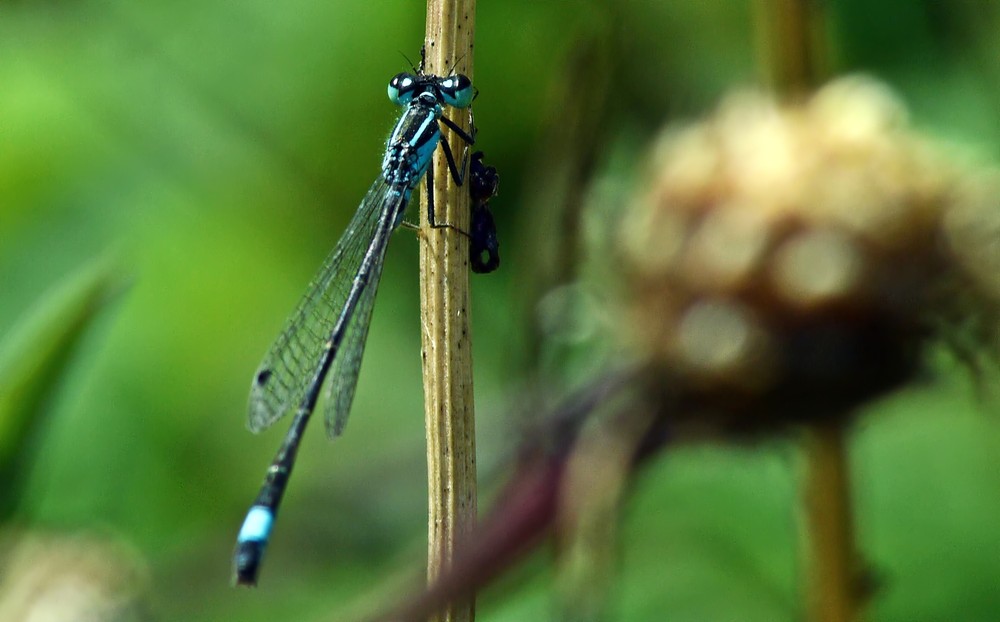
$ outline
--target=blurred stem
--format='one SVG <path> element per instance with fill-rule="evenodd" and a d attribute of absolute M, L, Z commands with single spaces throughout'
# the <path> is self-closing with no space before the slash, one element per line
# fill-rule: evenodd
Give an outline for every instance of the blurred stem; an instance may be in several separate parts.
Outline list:
<path fill-rule="evenodd" d="M 846 430 L 842 422 L 807 427 L 802 444 L 805 462 L 803 540 L 807 571 L 809 619 L 815 622 L 846 622 L 856 620 L 861 608 L 862 594 L 859 588 L 860 564 L 854 537 L 848 464 Z M 826 47 L 823 36 L 826 30 L 821 0 L 756 0 L 758 43 L 770 86 L 788 100 L 805 98 L 823 80 Z"/>
<path fill-rule="evenodd" d="M 825 68 L 824 23 L 821 0 L 756 0 L 755 6 L 757 41 L 762 66 L 765 70 L 767 84 L 776 91 L 790 98 L 797 98 L 807 94 L 822 81 Z"/>
<path fill-rule="evenodd" d="M 609 618 L 608 603 L 617 569 L 620 509 L 630 481 L 636 470 L 640 449 L 654 422 L 654 411 L 630 400 L 616 416 L 604 418 L 594 428 L 583 433 L 568 456 L 560 490 L 555 531 L 559 546 L 557 584 L 560 597 L 560 620 L 567 622 L 595 622 Z"/>
<path fill-rule="evenodd" d="M 806 430 L 803 441 L 806 465 L 804 499 L 804 535 L 809 573 L 809 619 L 815 622 L 845 622 L 857 619 L 861 607 L 860 568 L 854 536 L 850 492 L 846 429 L 840 422 L 827 425 L 814 425 Z"/>
<path fill-rule="evenodd" d="M 528 170 L 543 170 L 547 172 L 530 180 L 524 195 L 529 204 L 525 211 L 532 216 L 524 224 L 527 228 L 524 236 L 531 241 L 531 279 L 527 281 L 527 324 L 528 330 L 526 376 L 545 383 L 548 361 L 543 358 L 552 344 L 548 330 L 538 316 L 541 301 L 552 291 L 577 280 L 582 250 L 582 213 L 586 195 L 605 140 L 602 130 L 607 121 L 608 95 L 611 91 L 614 51 L 610 43 L 613 15 L 609 15 L 606 22 L 591 32 L 577 37 L 556 74 L 561 77 L 551 86 L 548 100 L 554 103 L 544 112 L 542 146 L 529 163 Z M 588 97 L 579 97 L 580 84 L 588 84 Z"/>
<path fill-rule="evenodd" d="M 471 348 L 468 238 L 451 228 L 429 228 L 426 205 L 421 211 L 420 278 L 423 369 L 428 470 L 428 582 L 434 582 L 453 561 L 457 549 L 474 529 L 477 516 L 475 434 Z M 441 75 L 456 71 L 472 78 L 475 0 L 428 0 L 425 46 L 426 72 Z M 440 148 L 424 183 L 434 183 L 436 220 L 465 231 L 469 228 L 469 196 L 452 179 Z M 433 619 L 445 622 L 465 622 L 475 619 L 474 596 L 449 603 Z M 457 159 L 462 163 L 467 152 L 463 141 L 442 125 L 442 130 Z M 469 116 L 463 112 L 452 119 L 468 132 L 471 124 Z"/>

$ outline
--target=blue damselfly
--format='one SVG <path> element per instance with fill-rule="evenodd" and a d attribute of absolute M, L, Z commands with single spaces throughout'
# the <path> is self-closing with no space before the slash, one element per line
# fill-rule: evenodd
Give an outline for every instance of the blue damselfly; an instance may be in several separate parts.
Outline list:
<path fill-rule="evenodd" d="M 401 223 L 412 193 L 426 172 L 436 147 L 441 143 L 450 171 L 459 186 L 464 180 L 439 123 L 443 123 L 469 145 L 474 144 L 474 128 L 471 136 L 443 114 L 443 105 L 466 110 L 476 95 L 469 79 L 459 74 L 443 77 L 420 73 L 399 73 L 389 82 L 388 95 L 393 102 L 405 107 L 388 140 L 380 175 L 369 189 L 346 230 L 256 372 L 250 390 L 249 428 L 257 433 L 292 411 L 296 413 L 284 440 L 268 470 L 265 481 L 241 528 L 234 557 L 234 579 L 237 584 L 254 585 L 276 513 L 289 478 L 302 435 L 323 388 L 326 384 L 325 421 L 329 437 L 342 433 L 351 407 L 389 236 Z M 435 226 L 432 200 L 429 206 L 429 221 Z"/>

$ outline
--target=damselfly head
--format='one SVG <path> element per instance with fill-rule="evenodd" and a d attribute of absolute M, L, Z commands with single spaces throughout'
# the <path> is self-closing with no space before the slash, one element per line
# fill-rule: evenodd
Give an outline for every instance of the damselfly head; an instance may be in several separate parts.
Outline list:
<path fill-rule="evenodd" d="M 475 91 L 469 78 L 458 73 L 447 77 L 441 77 L 430 75 L 422 75 L 403 72 L 393 77 L 388 84 L 387 93 L 390 100 L 397 105 L 407 105 L 418 96 L 424 93 L 430 93 L 435 100 L 456 108 L 466 108 L 471 105 L 475 95 Z"/>

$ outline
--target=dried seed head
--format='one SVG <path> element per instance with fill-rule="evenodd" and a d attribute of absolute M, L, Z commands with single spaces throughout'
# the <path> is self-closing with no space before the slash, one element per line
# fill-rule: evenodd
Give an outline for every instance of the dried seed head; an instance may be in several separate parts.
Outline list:
<path fill-rule="evenodd" d="M 845 301 L 861 295 L 864 254 L 852 238 L 841 231 L 815 228 L 795 233 L 774 249 L 770 267 L 771 285 L 779 297 L 790 305 L 804 309 L 821 307 L 838 300 Z"/>
<path fill-rule="evenodd" d="M 971 183 L 969 168 L 955 163 L 953 154 L 909 128 L 905 108 L 888 88 L 868 78 L 845 78 L 822 89 L 803 105 L 783 106 L 764 96 L 742 94 L 726 100 L 712 118 L 665 134 L 654 149 L 651 180 L 633 202 L 623 222 L 619 239 L 632 320 L 621 323 L 630 340 L 698 394 L 730 392 L 764 398 L 795 394 L 803 403 L 850 405 L 910 377 L 919 362 L 920 348 L 939 317 L 954 316 L 954 298 L 942 295 L 948 284 L 976 282 L 981 292 L 1000 292 L 1000 176 Z"/>

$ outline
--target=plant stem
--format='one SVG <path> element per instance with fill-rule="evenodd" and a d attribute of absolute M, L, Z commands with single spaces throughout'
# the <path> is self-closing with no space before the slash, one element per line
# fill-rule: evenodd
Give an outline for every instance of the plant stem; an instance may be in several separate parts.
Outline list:
<path fill-rule="evenodd" d="M 805 462 L 803 538 L 807 541 L 804 547 L 809 569 L 809 619 L 813 622 L 845 622 L 856 620 L 862 605 L 862 592 L 859 581 L 861 568 L 854 537 L 850 492 L 846 429 L 840 422 L 827 425 L 814 425 L 806 430 L 803 445 Z"/>
<path fill-rule="evenodd" d="M 822 0 L 757 0 L 755 9 L 758 54 L 766 71 L 766 82 L 778 92 L 787 97 L 799 97 L 808 93 L 820 82 L 825 71 L 825 52 L 822 6 Z"/>
<path fill-rule="evenodd" d="M 806 428 L 802 444 L 805 466 L 803 488 L 802 529 L 803 551 L 807 570 L 809 619 L 813 622 L 851 622 L 858 618 L 864 599 L 859 580 L 862 567 L 854 535 L 847 449 L 847 424 L 843 417 L 828 424 L 813 424 Z M 822 10 L 822 0 L 757 0 L 756 11 L 759 50 L 770 86 L 787 100 L 806 97 L 821 81 L 826 71 L 825 19 Z"/>
<path fill-rule="evenodd" d="M 471 350 L 468 238 L 451 228 L 429 228 L 426 205 L 421 211 L 420 275 L 423 375 L 424 383 L 429 497 L 428 520 L 428 581 L 435 581 L 453 560 L 456 550 L 473 530 L 477 515 L 475 436 Z M 427 25 L 425 38 L 426 72 L 441 75 L 453 70 L 472 78 L 475 0 L 428 0 Z M 464 231 L 469 229 L 469 195 L 454 183 L 440 148 L 424 183 L 434 183 L 435 213 L 437 224 L 446 223 Z M 434 619 L 443 622 L 467 622 L 475 619 L 474 597 L 470 595 L 466 600 L 449 603 Z M 465 153 L 463 141 L 452 132 L 441 126 L 458 160 Z M 469 115 L 445 111 L 467 132 L 470 128 Z"/>

